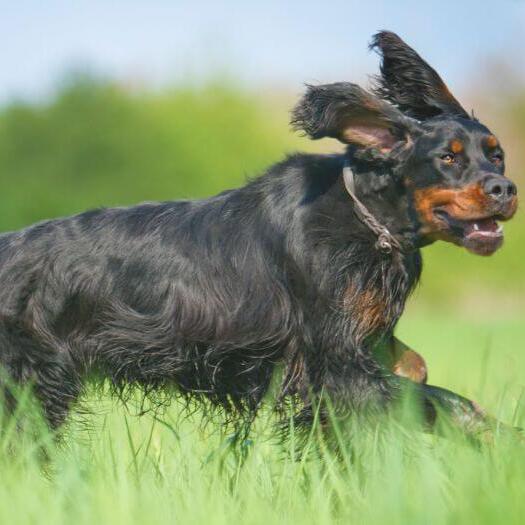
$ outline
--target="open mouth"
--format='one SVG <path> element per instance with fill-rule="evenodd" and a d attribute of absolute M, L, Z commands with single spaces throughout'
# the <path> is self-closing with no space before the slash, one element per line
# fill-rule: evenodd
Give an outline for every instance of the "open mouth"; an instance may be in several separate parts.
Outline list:
<path fill-rule="evenodd" d="M 503 227 L 496 221 L 500 218 L 496 216 L 465 220 L 456 219 L 443 210 L 435 210 L 435 214 L 442 222 L 446 224 L 448 230 L 460 244 L 472 252 L 481 255 L 490 255 L 496 251 L 503 243 Z"/>

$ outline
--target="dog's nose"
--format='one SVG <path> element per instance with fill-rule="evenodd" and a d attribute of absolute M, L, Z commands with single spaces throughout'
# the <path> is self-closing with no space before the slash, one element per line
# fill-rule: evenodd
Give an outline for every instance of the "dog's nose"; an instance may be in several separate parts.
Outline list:
<path fill-rule="evenodd" d="M 511 199 L 515 195 L 517 194 L 517 189 L 515 184 L 511 181 L 503 177 L 492 177 L 485 182 L 484 189 L 487 195 L 488 195 L 497 201 L 503 203 Z"/>

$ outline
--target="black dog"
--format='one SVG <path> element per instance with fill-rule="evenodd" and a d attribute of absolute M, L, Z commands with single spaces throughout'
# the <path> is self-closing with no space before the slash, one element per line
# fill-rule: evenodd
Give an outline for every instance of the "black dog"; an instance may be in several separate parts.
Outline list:
<path fill-rule="evenodd" d="M 312 421 L 313 408 L 326 395 L 340 415 L 390 405 L 398 396 L 407 377 L 419 382 L 414 386 L 431 426 L 438 406 L 449 412 L 456 423 L 469 431 L 489 421 L 473 403 L 448 391 L 424 384 L 427 373 L 422 359 L 393 338 L 393 330 L 421 273 L 420 248 L 440 238 L 487 256 L 499 248 L 503 238 L 496 221 L 510 219 L 517 207 L 516 186 L 504 177 L 503 150 L 488 129 L 466 113 L 434 70 L 392 32 L 379 32 L 371 45 L 382 53 L 381 75 L 374 95 L 349 82 L 310 87 L 293 112 L 293 126 L 315 139 L 332 136 L 349 145 L 344 155 L 293 155 L 244 187 L 205 200 L 169 202 L 91 211 L 69 218 L 48 221 L 0 237 L 0 362 L 4 371 L 4 396 L 14 404 L 10 385 L 31 383 L 52 428 L 60 426 L 88 378 L 105 378 L 120 392 L 135 384 L 148 393 L 175 391 L 192 399 L 205 400 L 233 415 L 255 416 L 276 369 L 284 369 L 279 398 L 299 400 L 298 420 L 306 424 Z"/>

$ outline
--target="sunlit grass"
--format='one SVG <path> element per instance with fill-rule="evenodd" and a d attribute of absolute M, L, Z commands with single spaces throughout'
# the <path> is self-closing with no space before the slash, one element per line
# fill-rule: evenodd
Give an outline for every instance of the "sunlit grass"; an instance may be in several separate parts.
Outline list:
<path fill-rule="evenodd" d="M 444 439 L 426 435 L 400 422 L 400 412 L 367 431 L 355 424 L 341 432 L 341 453 L 337 457 L 317 439 L 307 444 L 307 453 L 300 458 L 294 452 L 294 435 L 284 444 L 277 441 L 265 416 L 260 419 L 249 440 L 236 448 L 232 444 L 231 431 L 212 421 L 204 426 L 198 414 L 185 416 L 176 402 L 166 412 L 135 417 L 135 406 L 126 408 L 107 398 L 92 398 L 85 403 L 91 414 L 77 414 L 70 423 L 60 445 L 55 445 L 37 421 L 32 421 L 32 432 L 4 428 L 0 451 L 0 523 L 109 523 L 258 524 L 287 523 L 385 523 L 394 524 L 449 523 L 522 523 L 525 510 L 525 446 L 500 438 L 491 446 L 476 447 L 461 439 Z M 473 324 L 459 325 L 446 318 L 437 325 L 421 319 L 407 320 L 400 331 L 406 340 L 420 345 L 430 365 L 432 381 L 476 397 L 506 421 L 523 425 L 523 411 L 519 400 L 520 376 L 525 370 L 525 360 L 519 351 L 520 325 L 510 322 L 482 328 Z"/>

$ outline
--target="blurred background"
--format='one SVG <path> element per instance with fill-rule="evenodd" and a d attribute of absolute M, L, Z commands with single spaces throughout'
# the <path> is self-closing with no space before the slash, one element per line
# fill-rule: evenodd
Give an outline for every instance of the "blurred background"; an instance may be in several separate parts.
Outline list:
<path fill-rule="evenodd" d="M 309 2 L 268 0 L 264 2 L 113 1 L 40 2 L 25 0 L 2 4 L 0 70 L 0 231 L 16 229 L 42 219 L 78 212 L 91 207 L 133 204 L 142 201 L 206 196 L 238 185 L 293 150 L 337 151 L 341 147 L 333 141 L 310 142 L 293 134 L 288 127 L 288 111 L 302 91 L 304 82 L 357 81 L 365 85 L 377 69 L 377 57 L 366 48 L 372 34 L 379 29 L 393 29 L 417 49 L 441 74 L 455 95 L 498 135 L 507 151 L 508 175 L 525 189 L 525 80 L 523 34 L 525 30 L 525 2 L 515 0 L 488 3 L 440 1 Z M 434 349 L 445 343 L 461 352 L 461 342 L 454 334 L 483 331 L 488 341 L 501 338 L 510 322 L 513 336 L 504 343 L 511 356 L 521 353 L 525 331 L 525 218 L 521 210 L 506 228 L 505 247 L 491 258 L 478 258 L 450 245 L 436 245 L 424 250 L 426 268 L 421 285 L 410 304 L 401 329 L 422 343 L 431 329 Z"/>

